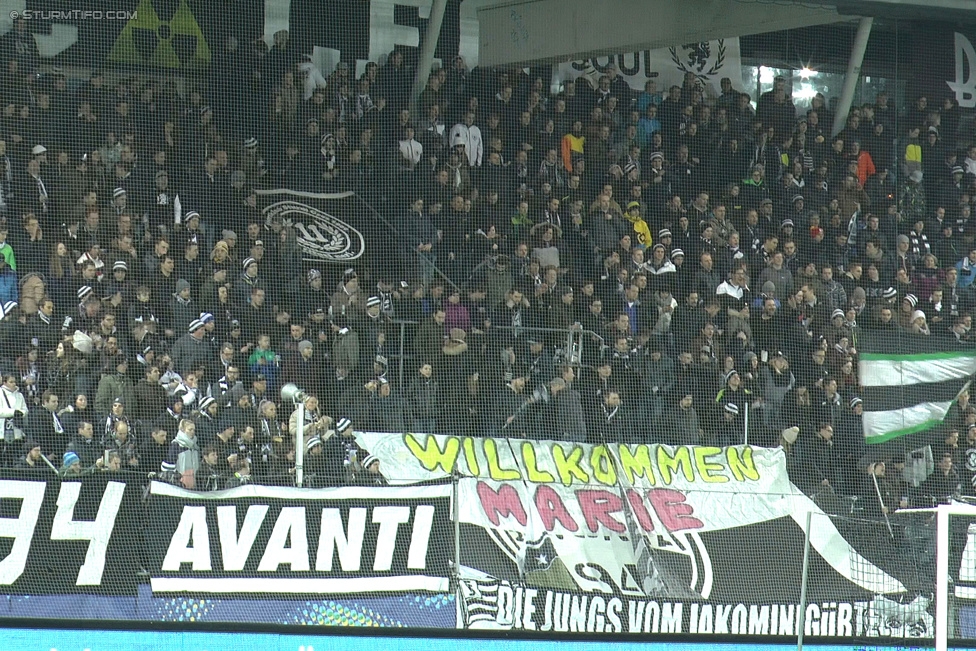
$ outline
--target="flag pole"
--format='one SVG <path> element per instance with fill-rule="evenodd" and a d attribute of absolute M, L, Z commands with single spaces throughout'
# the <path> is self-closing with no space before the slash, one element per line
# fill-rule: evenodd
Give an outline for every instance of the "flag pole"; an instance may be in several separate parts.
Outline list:
<path fill-rule="evenodd" d="M 58 470 L 53 464 L 46 456 L 42 454 L 41 456 L 42 460 L 46 463 L 46 465 L 50 467 L 53 472 L 57 475 L 58 475 Z"/>
<path fill-rule="evenodd" d="M 894 539 L 893 531 L 886 509 L 880 490 L 877 478 L 877 476 L 874 471 L 874 466 L 871 469 L 871 474 L 876 494 L 878 498 L 883 516 L 892 539 Z"/>
<path fill-rule="evenodd" d="M 744 420 L 744 445 L 749 445 L 749 402 L 747 401 L 745 405 Z"/>

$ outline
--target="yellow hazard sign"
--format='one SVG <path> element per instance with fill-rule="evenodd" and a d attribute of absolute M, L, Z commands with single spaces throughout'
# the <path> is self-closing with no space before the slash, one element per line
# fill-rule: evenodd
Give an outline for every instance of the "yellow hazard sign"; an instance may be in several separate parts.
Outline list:
<path fill-rule="evenodd" d="M 211 60 L 211 51 L 200 26 L 185 0 L 181 0 L 169 21 L 162 18 L 153 5 L 152 0 L 141 0 L 136 9 L 134 17 L 126 24 L 116 41 L 109 55 L 109 60 L 113 62 L 146 65 L 168 68 L 205 68 Z"/>

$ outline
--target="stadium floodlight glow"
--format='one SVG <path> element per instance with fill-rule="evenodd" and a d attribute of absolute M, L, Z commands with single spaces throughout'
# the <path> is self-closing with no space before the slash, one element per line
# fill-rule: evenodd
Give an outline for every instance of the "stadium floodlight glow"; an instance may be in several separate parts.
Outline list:
<path fill-rule="evenodd" d="M 807 100 L 811 99 L 816 96 L 818 91 L 814 88 L 806 84 L 804 84 L 798 89 L 794 91 L 793 96 L 794 98 L 802 100 Z"/>
<path fill-rule="evenodd" d="M 760 83 L 767 84 L 773 83 L 775 77 L 775 73 L 773 69 L 763 66 L 759 67 L 759 79 Z"/>
<path fill-rule="evenodd" d="M 818 76 L 819 72 L 808 67 L 804 66 L 799 72 L 799 76 L 804 79 L 808 79 L 809 78 Z"/>

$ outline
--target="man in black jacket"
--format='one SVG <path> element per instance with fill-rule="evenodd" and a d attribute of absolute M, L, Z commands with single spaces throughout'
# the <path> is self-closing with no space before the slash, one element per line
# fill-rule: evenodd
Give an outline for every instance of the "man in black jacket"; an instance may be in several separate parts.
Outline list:
<path fill-rule="evenodd" d="M 98 459 L 102 458 L 103 451 L 102 446 L 94 439 L 94 428 L 91 422 L 83 421 L 78 423 L 77 434 L 70 444 L 68 449 L 76 453 L 81 461 L 82 468 L 88 468 L 93 466 L 97 463 Z"/>
<path fill-rule="evenodd" d="M 563 377 L 555 377 L 549 383 L 550 400 L 543 411 L 541 423 L 545 438 L 552 440 L 579 443 L 585 443 L 587 439 L 587 433 L 581 399 L 579 392 L 569 387 Z"/>
<path fill-rule="evenodd" d="M 630 426 L 627 408 L 624 404 L 619 391 L 614 388 L 604 394 L 598 417 L 598 424 L 596 432 L 590 431 L 590 437 L 593 443 L 639 442 L 631 440 L 634 433 Z"/>
<path fill-rule="evenodd" d="M 835 493 L 844 493 L 846 478 L 840 455 L 833 445 L 833 426 L 828 422 L 820 422 L 815 433 L 808 435 L 802 445 L 802 461 L 806 475 L 807 490 L 811 492 L 831 491 Z"/>
<path fill-rule="evenodd" d="M 57 409 L 59 401 L 58 395 L 49 390 L 44 392 L 41 399 L 41 407 L 30 410 L 26 420 L 26 433 L 28 437 L 40 443 L 45 455 L 63 455 L 69 441 L 69 434 L 65 432 L 63 425 L 57 414 Z"/>
<path fill-rule="evenodd" d="M 152 427 L 149 437 L 145 439 L 139 449 L 140 468 L 148 472 L 159 472 L 161 467 L 162 462 L 166 460 L 169 452 L 169 437 L 167 432 L 163 427 Z"/>
<path fill-rule="evenodd" d="M 340 418 L 336 425 L 336 433 L 322 443 L 322 459 L 321 464 L 324 477 L 322 483 L 324 485 L 338 486 L 353 483 L 356 476 L 361 469 L 360 464 L 365 455 L 355 440 L 355 434 L 351 420 L 347 418 Z"/>

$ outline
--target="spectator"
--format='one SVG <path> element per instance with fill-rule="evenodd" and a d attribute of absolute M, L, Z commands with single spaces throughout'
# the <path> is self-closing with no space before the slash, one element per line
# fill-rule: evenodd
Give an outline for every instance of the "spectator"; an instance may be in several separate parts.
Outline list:
<path fill-rule="evenodd" d="M 62 465 L 59 471 L 59 475 L 63 477 L 76 477 L 85 474 L 86 468 L 82 466 L 80 459 L 77 454 L 69 450 L 65 452 L 62 458 Z"/>
<path fill-rule="evenodd" d="M 936 471 L 925 480 L 920 487 L 920 494 L 932 503 L 946 503 L 954 497 L 960 494 L 961 486 L 959 475 L 954 466 L 951 452 L 945 451 L 938 460 Z"/>
<path fill-rule="evenodd" d="M 169 453 L 167 460 L 181 474 L 193 474 L 199 466 L 200 462 L 199 444 L 196 439 L 196 427 L 193 421 L 188 419 L 182 419 L 179 423 L 176 435 L 170 446 Z"/>
<path fill-rule="evenodd" d="M 138 449 L 139 467 L 147 472 L 153 472 L 160 468 L 162 463 L 168 458 L 169 452 L 169 437 L 165 429 L 158 427 L 152 427 L 149 435 L 142 442 Z"/>
<path fill-rule="evenodd" d="M 103 373 L 98 383 L 95 402 L 96 413 L 103 414 L 109 414 L 112 410 L 113 403 L 118 400 L 129 408 L 132 413 L 138 413 L 138 404 L 136 400 L 135 386 L 128 376 L 128 362 L 125 358 L 120 356 L 111 363 L 112 373 Z"/>
<path fill-rule="evenodd" d="M 674 408 L 668 411 L 665 417 L 662 442 L 671 445 L 694 445 L 699 443 L 703 435 L 698 416 L 693 404 L 694 398 L 691 392 L 679 391 L 679 397 Z"/>
<path fill-rule="evenodd" d="M 105 447 L 108 452 L 119 455 L 122 465 L 127 469 L 133 470 L 138 468 L 140 464 L 140 460 L 137 446 L 128 423 L 120 420 L 115 422 L 112 428 L 111 434 L 105 443 Z"/>
<path fill-rule="evenodd" d="M 49 390 L 41 396 L 40 408 L 31 409 L 26 420 L 26 436 L 40 444 L 46 455 L 56 455 L 59 450 L 67 448 L 70 441 L 71 433 L 66 431 L 57 413 L 59 399 L 57 394 Z M 91 464 L 82 464 L 86 467 Z"/>
<path fill-rule="evenodd" d="M 577 443 L 583 443 L 587 442 L 587 436 L 581 398 L 579 392 L 571 388 L 561 376 L 552 379 L 549 385 L 550 400 L 541 420 L 540 429 L 547 439 Z"/>
<path fill-rule="evenodd" d="M 86 468 L 94 466 L 97 461 L 102 458 L 102 449 L 95 437 L 95 429 L 92 424 L 86 421 L 81 421 L 78 425 L 75 436 L 68 447 L 68 449 L 76 454 L 81 461 L 81 465 Z"/>
<path fill-rule="evenodd" d="M 426 362 L 420 365 L 418 372 L 409 385 L 407 392 L 407 406 L 409 422 L 408 426 L 412 431 L 434 433 L 441 431 L 438 427 L 438 421 L 443 409 L 442 400 L 447 397 L 441 390 L 440 383 L 434 376 L 434 368 L 430 363 Z"/>
<path fill-rule="evenodd" d="M 41 445 L 34 441 L 26 440 L 24 446 L 25 454 L 17 460 L 15 468 L 21 471 L 46 475 L 49 469 L 47 464 L 44 459 Z"/>

